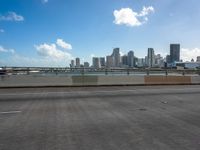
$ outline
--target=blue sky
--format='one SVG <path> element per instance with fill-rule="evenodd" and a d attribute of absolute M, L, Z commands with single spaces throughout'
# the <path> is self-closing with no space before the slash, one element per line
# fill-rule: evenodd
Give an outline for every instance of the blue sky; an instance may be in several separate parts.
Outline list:
<path fill-rule="evenodd" d="M 102 56 L 111 55 L 113 47 L 120 47 L 122 52 L 126 53 L 130 50 L 134 50 L 136 57 L 145 57 L 148 47 L 153 47 L 156 53 L 160 53 L 163 55 L 169 54 L 169 43 L 181 43 L 181 58 L 184 60 L 190 60 L 200 54 L 200 29 L 200 8 L 199 10 L 200 1 L 196 0 L 107 0 L 20 0 L 0 0 L 0 66 L 67 66 L 72 58 L 80 57 L 82 61 L 87 61 L 91 62 L 91 56 Z"/>

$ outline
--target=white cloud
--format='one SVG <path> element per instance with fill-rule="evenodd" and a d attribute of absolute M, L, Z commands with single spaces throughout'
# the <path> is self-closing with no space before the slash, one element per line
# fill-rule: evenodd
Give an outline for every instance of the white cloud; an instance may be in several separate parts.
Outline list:
<path fill-rule="evenodd" d="M 146 16 L 151 13 L 154 12 L 154 8 L 152 6 L 146 7 L 144 6 L 142 11 L 137 15 L 142 17 L 145 16 Z"/>
<path fill-rule="evenodd" d="M 141 24 L 142 23 L 138 20 L 137 15 L 137 13 L 132 10 L 133 9 L 127 8 L 123 8 L 119 10 L 120 11 L 116 10 L 114 12 L 114 16 L 115 18 L 114 23 L 118 25 L 123 24 L 127 25 L 128 26 L 140 26 Z"/>
<path fill-rule="evenodd" d="M 48 3 L 48 0 L 42 0 L 42 3 Z"/>
<path fill-rule="evenodd" d="M 115 10 L 113 13 L 113 14 L 115 18 L 114 23 L 118 25 L 122 25 L 122 24 L 133 27 L 135 26 L 139 26 L 147 22 L 148 21 L 148 17 L 147 17 L 149 14 L 154 12 L 154 8 L 151 6 L 147 7 L 143 7 L 142 11 L 140 12 L 136 12 L 134 11 L 130 8 L 122 8 L 119 10 Z"/>
<path fill-rule="evenodd" d="M 0 21 L 24 21 L 24 17 L 15 13 L 16 12 L 9 12 L 5 15 L 0 15 Z"/>
<path fill-rule="evenodd" d="M 196 61 L 197 56 L 200 56 L 200 48 L 196 48 L 192 49 L 182 48 L 180 53 L 181 57 L 182 60 L 185 61 L 191 61 L 191 59 L 194 59 Z"/>
<path fill-rule="evenodd" d="M 91 58 L 96 57 L 95 54 L 91 54 L 90 56 Z"/>
<path fill-rule="evenodd" d="M 10 53 L 14 54 L 12 53 L 15 53 L 15 50 L 14 49 L 10 49 L 4 48 L 4 47 L 0 45 L 0 52 Z"/>
<path fill-rule="evenodd" d="M 69 65 L 70 61 L 68 60 L 51 59 L 47 58 L 49 57 L 44 57 L 40 58 L 28 56 L 23 56 L 16 53 L 14 55 L 10 55 L 7 57 L 0 60 L 0 66 L 11 66 L 28 67 L 65 67 Z"/>
<path fill-rule="evenodd" d="M 49 57 L 53 59 L 63 59 L 61 60 L 66 59 L 71 59 L 72 57 L 70 53 L 62 51 L 62 50 L 57 49 L 56 45 L 54 44 L 47 44 L 45 43 L 37 46 L 36 44 L 35 48 L 37 49 L 38 54 L 45 57 Z"/>
<path fill-rule="evenodd" d="M 71 50 L 72 49 L 72 45 L 66 42 L 62 39 L 57 39 L 57 40 L 56 44 L 61 47 L 65 49 Z"/>
<path fill-rule="evenodd" d="M 123 56 L 125 55 L 125 53 L 121 51 L 120 50 L 120 55 Z"/>
<path fill-rule="evenodd" d="M 8 53 L 8 56 L 0 60 L 0 66 L 21 66 L 40 67 L 64 67 L 68 66 L 71 60 L 74 59 L 71 54 L 67 52 L 57 48 L 57 47 L 56 43 L 48 44 L 44 43 L 44 44 L 35 45 L 36 51 L 38 55 L 39 56 L 34 57 L 30 56 L 24 56 L 20 55 L 13 49 L 7 49 L 0 45 L 0 53 Z"/>
<path fill-rule="evenodd" d="M 0 33 L 3 33 L 6 32 L 2 29 L 0 29 Z"/>

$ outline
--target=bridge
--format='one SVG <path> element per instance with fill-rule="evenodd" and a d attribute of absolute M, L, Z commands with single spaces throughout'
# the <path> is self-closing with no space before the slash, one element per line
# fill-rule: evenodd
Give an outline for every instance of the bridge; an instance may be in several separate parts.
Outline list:
<path fill-rule="evenodd" d="M 91 70 L 87 68 L 77 68 L 72 70 L 63 68 L 6 68 L 0 76 L 0 149 L 5 150 L 19 149 L 22 150 L 35 150 L 39 149 L 44 150 L 64 149 L 77 150 L 131 150 L 136 149 L 147 150 L 151 149 L 154 150 L 158 149 L 169 150 L 173 149 L 180 150 L 195 150 L 199 149 L 200 143 L 200 103 L 199 99 L 200 95 L 200 79 L 199 70 L 147 69 L 117 69 Z"/>
<path fill-rule="evenodd" d="M 152 69 L 117 68 L 102 68 L 98 69 L 88 68 L 46 68 L 34 67 L 30 68 L 22 67 L 21 68 L 17 67 L 11 67 L 1 69 L 2 75 L 0 75 L 0 87 L 51 87 L 84 86 L 98 86 L 129 85 L 149 85 L 184 84 L 200 84 L 200 69 L 195 69 L 191 70 L 187 69 L 178 70 L 174 69 L 158 69 L 156 68 Z"/>

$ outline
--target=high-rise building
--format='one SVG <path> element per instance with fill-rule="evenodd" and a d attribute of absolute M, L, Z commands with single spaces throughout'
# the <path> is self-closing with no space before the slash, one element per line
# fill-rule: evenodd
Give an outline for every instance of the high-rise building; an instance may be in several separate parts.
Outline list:
<path fill-rule="evenodd" d="M 195 61 L 200 62 L 200 56 L 197 56 L 197 60 Z"/>
<path fill-rule="evenodd" d="M 135 57 L 134 55 L 134 66 L 136 66 L 138 62 L 138 57 Z"/>
<path fill-rule="evenodd" d="M 172 63 L 181 61 L 180 60 L 180 44 L 170 44 L 170 62 Z"/>
<path fill-rule="evenodd" d="M 155 61 L 154 49 L 152 48 L 148 48 L 148 56 L 147 54 L 148 60 L 148 67 L 151 67 L 149 68 L 154 67 Z"/>
<path fill-rule="evenodd" d="M 100 60 L 101 59 L 97 57 L 93 57 L 93 67 L 96 68 L 101 68 Z"/>
<path fill-rule="evenodd" d="M 148 65 L 148 56 L 145 56 L 145 67 L 149 66 Z"/>
<path fill-rule="evenodd" d="M 101 67 L 105 67 L 106 63 L 105 65 L 105 57 L 100 57 L 100 61 Z"/>
<path fill-rule="evenodd" d="M 114 48 L 113 51 L 112 55 L 111 55 L 114 59 L 114 67 L 120 67 L 120 49 L 118 48 Z"/>
<path fill-rule="evenodd" d="M 159 54 L 155 55 L 155 66 L 158 67 L 163 67 L 164 61 L 163 57 Z"/>
<path fill-rule="evenodd" d="M 84 62 L 84 68 L 89 68 L 89 62 Z"/>
<path fill-rule="evenodd" d="M 76 67 L 80 67 L 80 58 L 76 58 Z"/>
<path fill-rule="evenodd" d="M 134 61 L 134 52 L 133 51 L 129 51 L 128 54 L 128 66 L 130 67 L 134 67 L 135 66 Z"/>
<path fill-rule="evenodd" d="M 71 60 L 71 62 L 70 67 L 73 68 L 75 67 L 75 63 L 74 60 Z"/>
<path fill-rule="evenodd" d="M 167 55 L 166 58 L 166 63 L 170 63 L 171 61 L 170 55 Z"/>
<path fill-rule="evenodd" d="M 145 65 L 145 58 L 138 58 L 138 62 L 137 66 L 140 67 L 144 67 Z"/>
<path fill-rule="evenodd" d="M 127 67 L 128 65 L 128 57 L 129 56 L 125 55 L 121 57 L 122 59 L 122 65 L 123 67 Z"/>
<path fill-rule="evenodd" d="M 106 56 L 106 67 L 108 67 L 109 68 L 114 66 L 114 58 L 111 56 Z"/>

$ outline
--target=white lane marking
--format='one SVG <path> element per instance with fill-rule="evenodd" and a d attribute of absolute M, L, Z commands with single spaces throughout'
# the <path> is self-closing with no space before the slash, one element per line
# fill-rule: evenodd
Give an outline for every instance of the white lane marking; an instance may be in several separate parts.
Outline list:
<path fill-rule="evenodd" d="M 0 112 L 0 114 L 10 114 L 21 113 L 21 111 L 3 111 L 5 112 Z"/>

